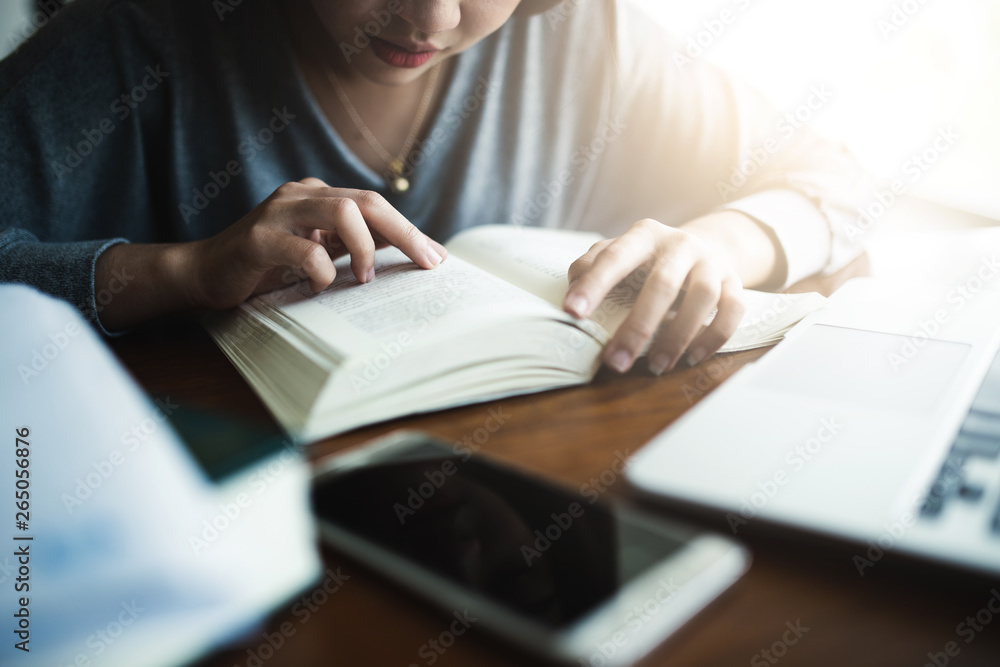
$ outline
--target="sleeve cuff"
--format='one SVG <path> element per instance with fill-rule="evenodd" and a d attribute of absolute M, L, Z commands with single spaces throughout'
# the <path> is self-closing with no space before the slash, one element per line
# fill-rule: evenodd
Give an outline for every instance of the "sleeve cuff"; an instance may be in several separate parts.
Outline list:
<path fill-rule="evenodd" d="M 30 285 L 40 291 L 69 302 L 102 334 L 108 336 L 121 335 L 107 331 L 100 321 L 100 313 L 123 287 L 121 279 L 104 286 L 95 285 L 96 264 L 100 255 L 108 248 L 121 243 L 128 243 L 127 239 L 121 238 L 76 242 L 40 242 L 32 234 L 20 229 L 0 230 L 0 281 Z"/>
<path fill-rule="evenodd" d="M 92 322 L 94 327 L 103 335 L 109 337 L 119 337 L 129 332 L 127 331 L 109 332 L 100 320 L 100 313 L 114 295 L 114 289 L 111 285 L 101 288 L 96 285 L 96 264 L 101 254 L 114 245 L 130 243 L 126 238 L 116 238 L 107 241 L 97 247 L 94 252 L 90 267 L 90 290 L 88 306 L 89 312 L 84 311 L 87 318 Z"/>
<path fill-rule="evenodd" d="M 803 279 L 818 273 L 825 269 L 830 260 L 831 252 L 831 233 L 827 219 L 807 197 L 789 190 L 768 190 L 734 201 L 721 209 L 738 211 L 752 218 L 772 234 L 778 245 L 779 255 L 778 260 L 785 270 L 783 276 L 779 273 L 772 288 L 778 290 L 783 289 Z"/>

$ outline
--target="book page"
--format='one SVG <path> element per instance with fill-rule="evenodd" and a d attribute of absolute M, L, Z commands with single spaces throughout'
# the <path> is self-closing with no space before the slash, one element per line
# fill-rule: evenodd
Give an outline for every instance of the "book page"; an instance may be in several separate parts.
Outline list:
<path fill-rule="evenodd" d="M 599 234 L 569 230 L 522 227 L 510 225 L 487 225 L 464 230 L 445 245 L 450 253 L 502 279 L 542 298 L 560 309 L 568 287 L 567 274 L 569 266 L 595 243 L 604 238 Z"/>
<path fill-rule="evenodd" d="M 595 243 L 603 238 L 600 234 L 568 230 L 491 225 L 469 229 L 456 236 L 447 246 L 450 251 L 498 277 L 533 293 L 561 309 L 568 287 L 568 267 Z M 737 331 L 723 348 L 723 352 L 745 350 L 775 343 L 798 321 L 824 305 L 826 299 L 818 294 L 776 294 L 744 289 L 745 314 Z M 609 333 L 615 332 L 631 310 L 642 286 L 640 282 L 627 279 L 609 294 L 590 318 Z M 704 323 L 706 327 L 716 315 L 713 311 Z M 673 311 L 665 319 L 672 319 Z"/>
<path fill-rule="evenodd" d="M 434 270 L 420 269 L 398 249 L 389 247 L 376 252 L 375 279 L 369 284 L 360 284 L 351 272 L 346 257 L 336 263 L 338 273 L 333 285 L 315 296 L 305 283 L 258 298 L 266 305 L 335 348 L 349 355 L 359 353 L 405 336 L 411 343 L 447 320 L 450 328 L 481 325 L 482 320 L 497 319 L 512 313 L 539 311 L 548 316 L 553 315 L 549 306 L 533 295 L 494 277 L 456 257 L 451 257 Z"/>
<path fill-rule="evenodd" d="M 737 330 L 719 352 L 734 352 L 766 346 L 780 341 L 791 328 L 808 315 L 824 307 L 827 299 L 815 292 L 798 294 L 768 293 L 745 289 L 743 295 L 746 311 Z"/>
<path fill-rule="evenodd" d="M 572 230 L 489 225 L 468 229 L 455 237 L 446 245 L 450 252 L 502 279 L 542 298 L 561 310 L 568 288 L 568 269 L 573 262 L 587 252 L 593 244 L 604 239 L 601 234 Z M 616 331 L 633 306 L 638 293 L 635 285 L 626 280 L 610 292 L 589 319 L 610 334 Z"/>

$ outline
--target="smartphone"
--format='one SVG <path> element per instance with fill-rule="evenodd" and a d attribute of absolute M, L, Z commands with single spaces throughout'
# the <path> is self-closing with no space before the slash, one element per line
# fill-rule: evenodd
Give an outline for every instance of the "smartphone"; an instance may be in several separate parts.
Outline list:
<path fill-rule="evenodd" d="M 462 619 L 462 624 L 480 626 L 555 661 L 583 665 L 628 665 L 640 659 L 730 586 L 748 569 L 749 553 L 734 541 L 648 514 L 625 503 L 570 490 L 423 433 L 399 432 L 320 462 L 314 474 L 311 498 L 321 540 Z"/>

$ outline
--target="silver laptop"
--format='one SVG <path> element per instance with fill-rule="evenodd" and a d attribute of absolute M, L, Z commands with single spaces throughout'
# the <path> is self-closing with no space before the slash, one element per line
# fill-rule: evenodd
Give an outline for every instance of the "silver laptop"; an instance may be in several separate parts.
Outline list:
<path fill-rule="evenodd" d="M 773 351 L 743 368 L 643 448 L 629 467 L 629 480 L 642 491 L 719 511 L 736 535 L 756 521 L 795 527 L 851 540 L 858 546 L 853 561 L 862 576 L 891 552 L 920 556 L 995 575 L 1000 571 L 1000 296 L 973 270 L 968 281 L 946 289 L 889 284 L 870 279 L 853 280 L 831 297 L 828 308 L 804 320 Z M 704 373 L 721 360 L 704 363 Z"/>

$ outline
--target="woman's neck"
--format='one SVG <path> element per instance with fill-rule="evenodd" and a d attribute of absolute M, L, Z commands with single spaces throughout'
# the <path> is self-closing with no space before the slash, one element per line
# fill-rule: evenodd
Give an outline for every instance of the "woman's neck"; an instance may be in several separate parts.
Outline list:
<path fill-rule="evenodd" d="M 333 38 L 328 34 L 307 0 L 286 2 L 295 57 L 313 95 L 332 127 L 358 157 L 377 173 L 382 174 L 387 170 L 386 160 L 372 148 L 336 91 L 335 86 L 339 83 L 349 105 L 353 107 L 363 124 L 391 156 L 399 156 L 412 130 L 425 94 L 431 94 L 430 107 L 420 133 L 428 127 L 446 87 L 448 62 L 444 63 L 435 91 L 428 91 L 429 72 L 409 83 L 393 86 L 380 84 L 369 80 L 351 66 L 340 52 Z"/>

